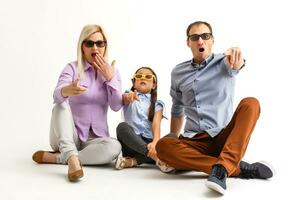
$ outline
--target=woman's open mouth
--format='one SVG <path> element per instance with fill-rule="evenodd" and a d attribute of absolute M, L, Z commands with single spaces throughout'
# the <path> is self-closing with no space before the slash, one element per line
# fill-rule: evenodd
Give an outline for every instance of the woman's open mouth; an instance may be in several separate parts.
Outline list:
<path fill-rule="evenodd" d="M 97 53 L 92 53 L 91 55 L 93 58 L 96 57 Z"/>

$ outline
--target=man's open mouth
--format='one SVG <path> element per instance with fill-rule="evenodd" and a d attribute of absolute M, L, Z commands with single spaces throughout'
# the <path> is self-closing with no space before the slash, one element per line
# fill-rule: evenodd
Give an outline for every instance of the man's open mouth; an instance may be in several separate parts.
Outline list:
<path fill-rule="evenodd" d="M 199 52 L 204 52 L 206 50 L 203 48 L 199 48 Z"/>

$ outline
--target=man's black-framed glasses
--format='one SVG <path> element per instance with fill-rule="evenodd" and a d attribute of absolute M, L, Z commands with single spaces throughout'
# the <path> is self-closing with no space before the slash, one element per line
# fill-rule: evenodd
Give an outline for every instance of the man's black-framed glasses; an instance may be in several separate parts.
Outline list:
<path fill-rule="evenodd" d="M 198 41 L 200 37 L 202 40 L 208 40 L 212 38 L 213 37 L 212 33 L 203 33 L 201 34 L 193 34 L 188 36 L 188 40 L 189 39 L 192 41 Z"/>

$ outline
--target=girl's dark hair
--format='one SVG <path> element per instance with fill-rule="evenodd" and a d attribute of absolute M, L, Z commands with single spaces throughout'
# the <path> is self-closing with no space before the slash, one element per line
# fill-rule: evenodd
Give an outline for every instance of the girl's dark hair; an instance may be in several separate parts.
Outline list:
<path fill-rule="evenodd" d="M 156 87 L 153 89 L 151 89 L 151 93 L 150 91 L 151 97 L 151 103 L 149 107 L 149 110 L 148 119 L 151 123 L 153 121 L 155 110 L 155 104 L 157 100 L 157 76 L 155 72 L 149 67 L 140 67 L 140 68 L 136 70 L 135 75 L 139 70 L 143 69 L 147 69 L 151 71 L 151 72 L 155 77 L 155 79 L 153 79 L 153 82 L 156 83 Z M 135 90 L 134 85 L 131 88 L 131 91 L 134 91 Z M 132 78 L 132 83 L 134 84 L 135 80 L 135 78 Z"/>

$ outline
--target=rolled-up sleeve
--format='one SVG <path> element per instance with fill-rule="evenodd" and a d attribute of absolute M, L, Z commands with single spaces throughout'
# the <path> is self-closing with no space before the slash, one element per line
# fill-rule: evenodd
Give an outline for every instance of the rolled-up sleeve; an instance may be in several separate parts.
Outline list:
<path fill-rule="evenodd" d="M 227 71 L 229 76 L 232 77 L 236 76 L 239 72 L 245 65 L 245 64 L 239 69 L 235 70 L 237 69 L 231 69 L 230 65 L 229 67 L 226 60 L 226 57 L 224 57 L 222 61 L 222 66 L 225 67 Z M 246 62 L 245 58 L 244 60 L 244 64 Z"/>
<path fill-rule="evenodd" d="M 177 89 L 176 82 L 177 78 L 172 71 L 171 78 L 171 85 L 170 94 L 172 98 L 172 102 L 171 115 L 176 117 L 180 117 L 184 115 L 184 111 L 182 101 L 182 93 Z"/>
<path fill-rule="evenodd" d="M 117 111 L 121 109 L 123 104 L 122 103 L 122 92 L 121 81 L 121 77 L 118 70 L 116 69 L 114 70 L 116 70 L 114 75 L 112 79 L 110 81 L 106 81 L 105 83 L 107 87 L 108 101 L 109 105 L 112 110 Z"/>
<path fill-rule="evenodd" d="M 158 99 L 155 105 L 155 112 L 159 111 L 164 109 L 165 105 L 164 105 L 163 101 L 159 100 Z"/>
<path fill-rule="evenodd" d="M 59 104 L 63 102 L 67 99 L 68 99 L 67 97 L 63 97 L 61 93 L 62 88 L 71 83 L 72 83 L 73 80 L 75 75 L 75 72 L 71 65 L 68 64 L 63 70 L 59 77 L 58 82 L 53 94 L 54 103 L 57 104 Z"/>

